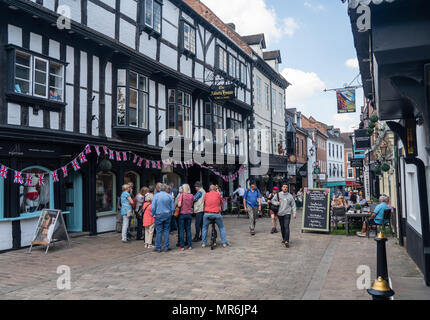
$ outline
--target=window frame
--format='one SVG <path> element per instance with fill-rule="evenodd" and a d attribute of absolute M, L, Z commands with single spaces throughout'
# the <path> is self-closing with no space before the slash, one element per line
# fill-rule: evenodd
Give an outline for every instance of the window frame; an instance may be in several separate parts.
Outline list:
<path fill-rule="evenodd" d="M 197 31 L 196 27 L 191 24 L 191 23 L 184 19 L 182 19 L 181 22 L 181 35 L 182 33 L 181 44 L 182 50 L 186 53 L 190 55 L 195 56 L 197 55 Z M 185 45 L 185 25 L 187 25 L 190 29 L 194 31 L 193 38 L 194 46 L 194 50 L 195 51 L 191 50 L 191 44 L 190 40 L 188 42 L 190 43 L 190 47 L 188 49 Z M 190 38 L 191 39 L 190 35 L 189 33 L 189 40 Z"/>
<path fill-rule="evenodd" d="M 193 116 L 192 112 L 193 100 L 192 95 L 182 90 L 170 88 L 167 91 L 167 129 L 177 129 L 181 136 L 187 139 L 191 139 L 193 132 Z M 170 112 L 172 105 L 174 109 L 174 127 L 172 128 L 170 124 L 171 121 Z M 179 108 L 181 108 L 182 122 L 182 132 L 179 132 Z M 184 126 L 186 119 L 185 117 L 186 113 L 186 109 L 188 109 L 189 119 L 189 123 L 188 128 Z M 174 97 L 175 101 L 170 101 L 170 92 L 174 90 Z M 189 105 L 185 105 L 185 96 L 188 96 Z M 183 95 L 182 96 L 182 102 L 179 102 L 179 94 Z M 190 133 L 187 137 L 186 133 Z"/>
<path fill-rule="evenodd" d="M 99 217 L 111 215 L 115 214 L 117 210 L 117 201 L 118 197 L 117 190 L 117 174 L 111 170 L 106 172 L 100 170 L 96 172 L 96 189 L 97 187 L 97 177 L 100 173 L 105 174 L 110 174 L 113 176 L 112 189 L 112 194 L 113 210 L 109 211 L 103 211 L 97 212 L 97 206 L 96 209 L 96 216 Z"/>
<path fill-rule="evenodd" d="M 216 67 L 219 73 L 221 73 L 224 75 L 228 75 L 229 61 L 229 55 L 226 49 L 219 45 L 217 45 L 217 52 L 216 63 Z M 219 60 L 221 59 L 221 56 L 223 56 L 223 61 Z M 223 68 L 221 68 L 221 62 L 223 62 L 222 64 Z M 224 68 L 225 66 L 225 70 Z"/>
<path fill-rule="evenodd" d="M 257 76 L 256 79 L 257 95 L 257 103 L 260 107 L 261 106 L 261 102 L 262 94 L 261 89 L 262 91 L 262 85 L 261 87 L 262 82 L 261 78 Z"/>
<path fill-rule="evenodd" d="M 163 2 L 160 0 L 141 0 L 139 4 L 139 10 L 140 10 L 138 22 L 140 29 L 146 32 L 151 36 L 151 35 L 157 37 L 161 36 L 162 34 L 163 8 Z M 159 30 L 156 29 L 154 25 L 154 8 L 155 8 L 154 4 L 158 5 L 160 8 L 160 19 Z M 151 21 L 152 25 L 147 24 L 146 19 L 146 12 L 147 6 L 146 8 L 147 1 L 151 1 L 152 5 Z"/>
<path fill-rule="evenodd" d="M 55 203 L 54 205 L 55 198 L 54 194 L 55 190 L 54 189 L 54 185 L 51 172 L 48 168 L 40 166 L 31 166 L 25 168 L 21 170 L 23 176 L 25 179 L 25 171 L 27 171 L 35 169 L 43 171 L 45 171 L 44 174 L 49 176 L 49 182 L 47 182 L 49 185 L 49 209 L 55 209 Z M 36 216 L 40 216 L 43 210 L 39 211 L 37 211 L 28 213 L 24 213 L 18 212 L 16 217 L 21 218 L 26 218 Z"/>
<path fill-rule="evenodd" d="M 68 64 L 66 61 L 59 60 L 21 47 L 9 43 L 5 48 L 7 52 L 7 89 L 6 95 L 8 100 L 19 102 L 24 102 L 29 104 L 38 105 L 53 108 L 63 108 L 66 104 L 66 71 Z M 24 55 L 29 56 L 30 63 L 29 67 L 18 64 L 18 66 L 27 68 L 29 73 L 30 80 L 19 78 L 17 80 L 28 82 L 29 86 L 29 93 L 16 92 L 17 69 L 17 53 L 21 53 Z M 50 84 L 50 68 L 51 64 L 56 64 L 62 66 L 62 88 L 57 88 L 62 90 L 62 98 L 61 100 L 50 98 L 49 94 Z M 35 94 L 34 88 L 36 84 L 35 79 L 35 60 L 46 62 L 46 76 L 45 74 L 46 83 L 45 96 Z"/>
<path fill-rule="evenodd" d="M 149 84 L 150 78 L 147 76 L 131 69 L 123 69 L 118 68 L 116 74 L 116 105 L 115 114 L 116 122 L 115 126 L 122 128 L 131 128 L 145 131 L 149 131 L 149 108 L 150 86 Z M 121 125 L 118 121 L 118 109 L 119 105 L 118 100 L 118 94 L 121 87 L 125 90 L 125 123 Z M 130 94 L 132 90 L 137 91 L 136 98 L 137 98 L 136 105 L 136 115 L 138 124 L 135 126 L 130 124 Z M 141 128 L 139 125 L 139 104 L 141 96 L 146 96 L 146 105 L 143 106 L 144 110 L 143 111 L 144 116 L 142 120 L 144 120 L 144 124 Z M 119 77 L 120 71 L 125 71 L 125 84 L 119 84 Z M 130 80 L 131 74 L 136 74 L 136 87 L 131 87 Z M 140 78 L 145 78 L 145 88 L 141 89 L 139 88 Z"/>

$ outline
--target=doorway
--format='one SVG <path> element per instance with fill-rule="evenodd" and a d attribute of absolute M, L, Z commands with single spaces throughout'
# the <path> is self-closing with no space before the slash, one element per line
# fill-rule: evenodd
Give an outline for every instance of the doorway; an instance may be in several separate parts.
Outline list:
<path fill-rule="evenodd" d="M 82 195 L 82 176 L 78 173 L 74 173 L 73 175 L 69 175 L 66 179 L 65 187 L 66 189 L 66 211 L 70 212 L 67 216 L 66 220 L 68 232 L 83 232 L 83 206 Z"/>

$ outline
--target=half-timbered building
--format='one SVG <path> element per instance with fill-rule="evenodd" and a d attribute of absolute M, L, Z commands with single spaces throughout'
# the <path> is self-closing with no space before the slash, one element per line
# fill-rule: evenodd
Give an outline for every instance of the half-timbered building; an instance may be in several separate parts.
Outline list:
<path fill-rule="evenodd" d="M 196 166 L 190 168 L 169 166 L 161 169 L 139 165 L 131 158 L 113 158 L 102 149 L 128 152 L 128 156 L 134 155 L 151 160 L 159 160 L 167 138 L 161 133 L 167 128 L 177 129 L 184 139 L 190 139 L 198 128 L 206 128 L 210 130 L 248 128 L 247 118 L 252 110 L 252 53 L 223 27 L 222 22 L 205 7 L 195 7 L 201 2 L 193 0 L 0 0 L 0 120 L 0 164 L 9 169 L 7 178 L 0 178 L 0 251 L 29 245 L 42 208 L 54 208 L 66 211 L 68 231 L 95 234 L 115 230 L 117 202 L 123 183 L 134 182 L 134 195 L 141 186 L 154 184 L 159 181 L 177 184 L 197 181 L 221 183 L 218 176 Z M 217 166 L 218 171 L 226 175 L 237 172 L 240 166 L 239 156 L 247 157 L 246 138 L 230 146 L 224 138 L 214 138 L 215 146 L 234 156 L 235 164 Z M 234 84 L 235 98 L 222 103 L 215 103 L 209 98 L 212 84 Z M 29 172 L 35 181 L 14 181 L 14 170 L 19 171 L 24 179 Z M 223 190 L 233 190 L 235 184 L 231 181 L 222 185 Z M 60 169 L 53 178 L 53 170 L 64 167 L 68 168 L 67 175 Z M 38 175 L 48 178 L 43 185 L 37 181 Z M 245 174 L 240 176 L 243 186 L 247 178 Z M 79 169 L 70 163 L 77 158 Z M 89 145 L 92 153 L 82 152 Z M 86 161 L 79 159 L 83 153 Z M 188 160 L 184 152 L 183 160 Z"/>

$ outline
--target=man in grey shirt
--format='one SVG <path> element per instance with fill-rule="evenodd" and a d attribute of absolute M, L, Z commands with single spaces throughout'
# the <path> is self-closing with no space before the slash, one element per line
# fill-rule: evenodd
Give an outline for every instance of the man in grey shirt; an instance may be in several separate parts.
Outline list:
<path fill-rule="evenodd" d="M 277 194 L 270 202 L 275 205 L 279 205 L 278 216 L 279 221 L 284 245 L 289 249 L 290 232 L 290 228 L 291 214 L 296 220 L 296 204 L 294 199 L 292 195 L 288 191 L 288 185 L 283 183 L 282 191 Z"/>

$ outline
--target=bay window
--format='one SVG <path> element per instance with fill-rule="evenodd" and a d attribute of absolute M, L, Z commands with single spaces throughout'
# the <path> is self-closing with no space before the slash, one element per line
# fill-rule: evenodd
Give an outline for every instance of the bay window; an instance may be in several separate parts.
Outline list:
<path fill-rule="evenodd" d="M 220 47 L 218 47 L 218 61 L 217 59 L 218 65 L 218 69 L 223 72 L 226 73 L 227 73 L 228 69 L 228 55 L 226 50 Z"/>
<path fill-rule="evenodd" d="M 117 83 L 117 126 L 129 126 L 144 129 L 148 129 L 148 98 L 149 94 L 148 85 L 148 78 L 135 72 L 122 69 L 118 70 Z"/>
<path fill-rule="evenodd" d="M 216 135 L 217 129 L 221 129 L 220 130 L 224 129 L 223 122 L 223 110 L 222 106 L 217 104 L 213 104 L 209 102 L 205 103 L 204 121 L 205 127 L 206 129 L 211 131 L 213 135 L 214 142 L 216 142 Z"/>
<path fill-rule="evenodd" d="M 148 30 L 153 31 L 158 34 L 161 34 L 161 30 L 162 12 L 161 3 L 156 0 L 142 0 L 141 5 L 141 13 L 140 24 L 142 28 Z"/>
<path fill-rule="evenodd" d="M 247 84 L 247 71 L 246 64 L 242 63 L 241 64 L 241 72 L 240 79 L 242 84 L 246 86 Z"/>
<path fill-rule="evenodd" d="M 188 23 L 184 21 L 183 24 L 183 49 L 195 55 L 196 53 L 196 29 Z"/>
<path fill-rule="evenodd" d="M 64 102 L 65 70 L 66 63 L 36 54 L 13 46 L 9 46 L 8 58 L 11 66 L 10 73 L 9 93 L 17 96 L 22 95 L 30 96 L 58 102 Z"/>
<path fill-rule="evenodd" d="M 179 90 L 169 89 L 168 92 L 168 123 L 169 129 L 176 129 L 180 135 L 186 138 L 191 138 L 192 134 L 192 127 L 191 110 L 192 98 L 190 94 L 183 92 Z"/>

